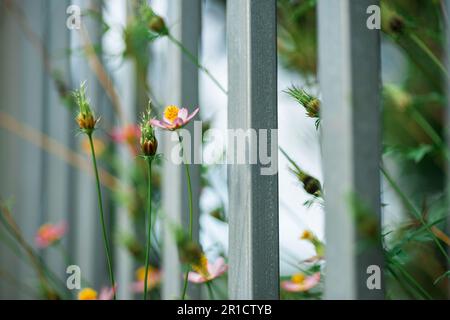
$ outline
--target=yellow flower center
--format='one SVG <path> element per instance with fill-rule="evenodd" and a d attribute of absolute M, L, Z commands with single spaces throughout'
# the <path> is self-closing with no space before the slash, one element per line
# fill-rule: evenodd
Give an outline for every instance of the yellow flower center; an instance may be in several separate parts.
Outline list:
<path fill-rule="evenodd" d="M 312 232 L 308 230 L 306 230 L 302 233 L 301 238 L 303 240 L 313 240 L 314 236 Z"/>
<path fill-rule="evenodd" d="M 85 288 L 81 290 L 78 295 L 78 300 L 96 300 L 97 298 L 97 292 L 94 290 L 90 288 Z"/>
<path fill-rule="evenodd" d="M 298 273 L 294 274 L 291 278 L 291 281 L 296 284 L 301 284 L 303 283 L 305 279 L 305 275 L 302 273 Z"/>
<path fill-rule="evenodd" d="M 173 105 L 169 105 L 171 106 L 167 106 L 164 111 L 164 117 L 171 123 L 173 123 L 176 118 L 178 117 L 179 109 L 179 108 Z"/>
<path fill-rule="evenodd" d="M 205 277 L 208 277 L 209 275 L 209 274 L 207 266 L 208 261 L 205 255 L 202 255 L 198 264 L 192 266 L 193 270 L 202 275 Z"/>

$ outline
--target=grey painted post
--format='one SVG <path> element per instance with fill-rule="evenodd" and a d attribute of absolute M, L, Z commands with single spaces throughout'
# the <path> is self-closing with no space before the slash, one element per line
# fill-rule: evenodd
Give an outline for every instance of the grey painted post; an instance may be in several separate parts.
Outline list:
<path fill-rule="evenodd" d="M 369 15 L 365 12 L 370 5 L 379 4 L 377 0 L 339 0 L 320 0 L 318 4 L 319 28 L 319 78 L 323 97 L 322 118 L 322 142 L 325 194 L 327 257 L 327 268 L 325 284 L 325 298 L 330 299 L 384 299 L 384 281 L 381 289 L 368 290 L 366 283 L 369 276 L 366 272 L 368 266 L 375 265 L 381 268 L 380 278 L 383 273 L 383 262 L 381 245 L 379 241 L 368 249 L 357 245 L 362 243 L 355 216 L 375 222 L 378 233 L 381 219 L 380 198 L 380 91 L 380 39 L 379 30 L 369 30 L 366 24 Z M 352 203 L 352 196 L 358 204 L 368 209 L 360 210 Z"/>
<path fill-rule="evenodd" d="M 75 178 L 76 190 L 75 213 L 72 218 L 71 224 L 76 232 L 74 232 L 73 239 L 74 253 L 76 264 L 80 266 L 83 277 L 93 286 L 96 288 L 103 286 L 109 285 L 102 239 L 99 218 L 95 180 L 92 176 L 82 172 L 78 172 Z M 85 56 L 73 55 L 71 58 L 71 74 L 75 88 L 79 86 L 80 82 L 86 80 L 88 85 L 87 94 L 95 111 L 99 114 L 100 98 L 100 93 L 101 89 L 96 77 L 90 68 Z M 97 43 L 100 38 L 100 24 L 85 16 L 82 21 L 91 39 Z M 80 6 L 83 12 L 90 8 L 101 11 L 100 0 L 77 0 L 73 3 Z M 74 30 L 71 34 L 72 47 L 75 51 L 82 47 L 84 43 L 80 30 Z M 81 140 L 86 138 L 84 135 L 78 135 L 76 144 L 80 145 Z M 105 205 L 105 215 L 109 217 L 109 210 Z M 90 155 L 85 156 L 90 160 Z"/>
<path fill-rule="evenodd" d="M 32 45 L 19 27 L 17 15 L 4 8 L 5 4 L 0 2 L 0 18 L 2 18 L 2 25 L 0 29 L 2 48 L 0 55 L 2 67 L 0 93 L 3 98 L 0 104 L 0 110 L 15 118 L 26 125 L 38 130 L 42 130 L 43 106 L 44 102 L 42 80 L 43 64 Z M 0 188 L 2 200 L 13 199 L 13 214 L 27 241 L 33 243 L 34 235 L 41 222 L 42 213 L 41 208 L 41 192 L 35 187 L 41 184 L 42 150 L 36 146 L 2 130 L 0 134 L 1 138 L 0 160 L 2 164 L 0 171 L 3 182 Z M 13 291 L 13 286 L 0 285 L 0 293 L 2 297 L 19 298 L 19 299 L 30 298 L 26 293 L 26 283 L 34 279 L 34 273 L 30 267 L 2 244 L 2 267 L 16 279 L 20 280 L 21 284 L 14 288 L 18 291 Z M 18 1 L 13 4 L 21 9 L 28 20 L 28 25 L 41 37 L 44 31 L 44 24 L 42 19 L 45 5 L 43 1 Z"/>
<path fill-rule="evenodd" d="M 59 223 L 68 219 L 72 209 L 70 199 L 73 195 L 72 185 L 70 179 L 70 173 L 73 169 L 65 162 L 45 152 L 44 157 L 42 193 L 43 191 L 43 200 L 42 206 L 43 214 L 43 222 Z M 43 132 L 66 146 L 70 146 L 75 139 L 73 134 L 75 127 L 72 114 L 63 104 L 50 75 L 47 70 L 43 75 L 44 79 L 44 109 Z M 67 48 L 70 43 L 70 35 L 69 30 L 65 28 L 66 20 L 65 14 L 69 1 L 51 0 L 46 2 L 47 6 L 45 14 L 52 19 L 44 19 L 45 15 L 41 17 L 47 24 L 43 39 L 51 58 L 55 57 L 57 53 Z M 48 262 L 62 279 L 66 278 L 65 270 L 68 264 L 74 264 L 74 261 L 68 261 L 58 250 L 48 252 L 46 257 Z M 54 58 L 50 67 L 64 75 L 69 74 L 69 58 L 58 59 Z M 64 238 L 63 245 L 68 246 L 67 236 Z M 75 229 L 69 230 L 75 233 Z"/>
<path fill-rule="evenodd" d="M 229 164 L 228 169 L 229 215 L 229 295 L 231 299 L 279 299 L 279 240 L 278 217 L 278 175 L 261 175 L 261 164 Z M 229 129 L 277 129 L 277 63 L 276 40 L 276 0 L 228 0 L 227 5 L 227 39 L 228 47 L 229 81 L 228 124 Z M 272 156 L 277 160 L 277 138 L 272 138 L 271 145 L 276 147 Z M 247 146 L 256 147 L 257 139 L 250 138 Z"/>
<path fill-rule="evenodd" d="M 188 231 L 188 203 L 184 169 L 182 165 L 176 165 L 170 161 L 170 151 L 173 144 L 170 140 L 168 135 L 164 135 L 164 152 L 166 159 L 163 163 L 163 178 L 162 201 L 163 210 L 165 214 L 164 229 L 163 267 L 164 271 L 164 278 L 162 292 L 164 299 L 170 299 L 179 298 L 182 290 L 182 271 L 179 259 L 173 231 L 171 224 L 178 224 Z M 167 92 L 166 103 L 186 107 L 191 110 L 198 105 L 198 68 L 173 44 L 169 42 L 168 55 L 168 72 L 169 78 Z M 192 54 L 197 55 L 199 46 L 201 14 L 201 0 L 170 0 L 169 7 L 168 25 L 171 26 L 171 34 L 183 44 Z M 190 165 L 193 193 L 194 229 L 194 239 L 198 241 L 199 229 L 198 221 L 199 209 L 200 179 L 200 170 L 199 165 Z M 199 298 L 199 288 L 190 283 L 188 294 L 190 298 Z M 188 128 L 192 131 L 191 124 Z"/>
<path fill-rule="evenodd" d="M 132 61 L 125 60 L 120 67 L 111 72 L 116 81 L 116 87 L 118 91 L 118 95 L 122 98 L 124 110 L 123 111 L 125 119 L 131 123 L 137 123 L 136 96 L 136 72 Z M 129 300 L 133 298 L 133 294 L 130 289 L 133 281 L 135 262 L 129 251 L 121 244 L 117 243 L 115 247 L 115 262 L 116 280 L 118 284 L 117 293 L 120 300 Z M 118 205 L 116 213 L 116 220 L 115 233 L 113 237 L 121 233 L 134 234 L 134 228 L 130 213 L 127 206 L 123 205 Z M 124 168 L 130 167 L 136 159 L 130 153 L 128 146 L 123 144 L 118 146 L 118 155 Z M 120 6 L 122 15 L 120 19 L 125 23 L 132 17 L 133 11 L 131 7 L 132 3 L 126 0 L 121 0 L 114 3 L 115 6 Z M 125 189 L 129 184 L 129 175 L 125 173 L 121 173 L 123 176 L 119 178 L 126 183 L 123 183 Z M 117 124 L 122 127 L 124 123 Z"/>

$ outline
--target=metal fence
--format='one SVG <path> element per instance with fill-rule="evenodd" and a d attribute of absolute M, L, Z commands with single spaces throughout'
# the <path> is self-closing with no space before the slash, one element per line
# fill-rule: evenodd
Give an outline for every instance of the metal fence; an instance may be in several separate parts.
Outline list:
<path fill-rule="evenodd" d="M 361 253 L 356 245 L 360 240 L 355 220 L 350 214 L 349 198 L 357 198 L 365 203 L 380 227 L 381 222 L 380 169 L 381 145 L 380 104 L 380 31 L 367 29 L 367 7 L 379 4 L 379 0 L 318 0 L 319 76 L 323 101 L 323 115 L 322 144 L 326 210 L 327 261 L 325 287 L 325 299 L 384 298 L 384 290 L 369 290 L 366 285 L 368 265 L 378 265 L 383 271 L 383 257 L 380 242 Z M 67 220 L 72 226 L 67 243 L 86 276 L 95 285 L 106 283 L 101 240 L 96 232 L 98 225 L 92 175 L 63 161 L 45 148 L 48 138 L 76 150 L 80 148 L 74 137 L 73 115 L 61 108 L 54 85 L 45 71 L 47 67 L 40 54 L 45 54 L 42 48 L 35 48 L 17 24 L 19 17 L 15 17 L 2 10 L 0 20 L 1 117 L 20 118 L 27 127 L 28 136 L 19 136 L 11 129 L 1 128 L 0 195 L 17 194 L 15 206 L 16 217 L 25 234 L 31 236 L 40 224 L 50 219 Z M 228 169 L 229 221 L 229 295 L 231 299 L 277 299 L 279 295 L 278 175 L 264 176 L 260 174 L 261 165 L 229 165 Z M 228 128 L 277 129 L 277 95 L 276 0 L 227 0 L 228 89 Z M 17 1 L 24 10 L 33 32 L 40 36 L 49 50 L 80 46 L 80 35 L 65 28 L 66 10 L 71 1 L 51 0 Z M 170 48 L 168 56 L 171 79 L 170 102 L 191 106 L 198 105 L 198 70 L 177 48 Z M 168 21 L 177 23 L 171 33 L 193 52 L 199 52 L 201 25 L 201 0 L 169 0 L 170 6 Z M 170 219 L 188 225 L 181 213 L 187 202 L 182 189 L 183 169 L 165 161 L 163 173 L 163 209 Z M 69 74 L 72 84 L 88 78 L 91 99 L 105 118 L 112 117 L 108 100 L 85 60 L 75 55 L 59 60 L 59 68 Z M 170 299 L 180 295 L 181 285 L 181 268 L 175 243 L 170 233 L 164 232 L 163 267 L 166 275 L 163 284 L 163 298 Z M 131 121 L 136 112 L 132 65 L 124 65 L 116 74 L 116 83 Z M 134 266 L 127 253 L 119 250 L 115 255 L 119 283 L 130 283 Z M 1 246 L 0 257 L 4 267 L 27 277 L 27 266 Z M 192 165 L 195 211 L 199 213 L 200 171 L 198 165 Z M 64 263 L 51 253 L 44 257 L 64 275 Z M 86 26 L 91 37 L 99 37 L 100 25 L 93 23 Z M 100 6 L 100 0 L 77 0 L 80 7 Z M 118 209 L 117 222 L 129 226 L 125 209 Z M 10 297 L 10 288 L 1 286 L 0 297 Z M 199 224 L 195 216 L 195 235 L 198 240 Z M 189 295 L 200 298 L 200 292 L 194 289 Z M 125 289 L 119 296 L 131 298 Z M 128 10 L 126 1 L 121 1 L 124 10 Z M 46 212 L 53 212 L 57 217 L 48 217 Z M 43 132 L 46 137 L 36 135 L 37 130 Z M 274 139 L 269 142 L 276 146 L 278 142 Z M 132 161 L 124 155 L 123 161 Z"/>

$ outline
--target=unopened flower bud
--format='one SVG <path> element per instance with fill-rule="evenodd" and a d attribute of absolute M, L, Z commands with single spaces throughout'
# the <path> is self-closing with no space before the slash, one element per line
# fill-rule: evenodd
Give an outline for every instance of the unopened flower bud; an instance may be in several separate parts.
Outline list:
<path fill-rule="evenodd" d="M 150 106 L 147 111 L 143 115 L 140 127 L 141 131 L 141 137 L 140 141 L 142 153 L 148 157 L 152 157 L 156 155 L 157 148 L 158 146 L 158 142 L 155 136 L 153 128 L 150 123 L 151 110 Z"/>
<path fill-rule="evenodd" d="M 306 175 L 304 179 L 302 179 L 303 184 L 306 192 L 312 195 L 316 195 L 320 194 L 321 188 L 320 182 L 316 179 L 315 178 L 308 175 Z"/>
<path fill-rule="evenodd" d="M 163 34 L 167 33 L 167 28 L 164 20 L 161 16 L 155 15 L 150 20 L 148 25 L 150 30 L 154 32 L 159 34 Z"/>
<path fill-rule="evenodd" d="M 154 136 L 150 139 L 146 140 L 146 139 L 141 142 L 141 147 L 142 151 L 145 156 L 154 156 L 156 153 L 158 145 L 158 141 L 157 140 Z"/>
<path fill-rule="evenodd" d="M 77 117 L 76 116 L 76 120 L 80 128 L 81 129 L 89 131 L 91 131 L 96 128 L 95 127 L 96 121 L 92 113 L 84 114 L 86 113 L 79 113 Z"/>

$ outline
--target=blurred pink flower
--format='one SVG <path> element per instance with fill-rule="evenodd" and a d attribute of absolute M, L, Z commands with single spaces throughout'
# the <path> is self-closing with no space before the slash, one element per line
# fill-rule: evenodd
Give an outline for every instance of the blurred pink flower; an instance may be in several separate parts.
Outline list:
<path fill-rule="evenodd" d="M 193 267 L 194 270 L 196 270 L 195 272 L 191 271 L 188 275 L 188 281 L 195 283 L 204 283 L 212 280 L 222 275 L 228 270 L 228 266 L 223 258 L 219 257 L 214 263 L 211 263 L 204 258 L 204 267 L 198 266 L 200 267 Z"/>
<path fill-rule="evenodd" d="M 162 275 L 161 271 L 155 268 L 151 267 L 149 267 L 148 276 L 148 289 L 151 290 L 157 286 L 161 281 Z M 137 281 L 132 284 L 132 291 L 136 293 L 141 293 L 145 290 L 144 289 L 145 267 L 140 267 L 136 272 L 136 277 Z"/>
<path fill-rule="evenodd" d="M 321 276 L 320 272 L 317 272 L 310 276 L 306 276 L 302 273 L 297 273 L 292 276 L 290 281 L 284 281 L 281 283 L 281 287 L 285 290 L 289 292 L 302 292 L 307 291 L 311 289 L 317 285 L 320 281 Z"/>
<path fill-rule="evenodd" d="M 122 127 L 117 127 L 112 130 L 111 135 L 112 138 L 114 142 L 119 143 L 123 143 L 134 144 L 138 142 L 140 138 L 141 134 L 141 131 L 139 126 L 134 124 L 130 124 Z"/>
<path fill-rule="evenodd" d="M 180 109 L 173 105 L 169 105 L 171 106 L 167 106 L 164 112 L 163 120 L 151 119 L 149 124 L 163 129 L 172 131 L 183 127 L 189 123 L 196 115 L 199 111 L 199 108 L 196 108 L 189 116 L 187 108 L 182 108 Z"/>
<path fill-rule="evenodd" d="M 108 287 L 103 287 L 100 292 L 98 299 L 99 300 L 113 300 L 115 291 L 116 291 L 116 287 L 112 288 Z"/>
<path fill-rule="evenodd" d="M 58 241 L 63 237 L 66 232 L 67 228 L 67 224 L 65 222 L 61 222 L 57 224 L 50 224 L 48 223 L 41 226 L 37 232 L 35 238 L 35 242 L 37 247 L 41 248 L 45 248 L 53 244 Z"/>
<path fill-rule="evenodd" d="M 134 124 L 130 124 L 122 127 L 117 127 L 112 130 L 111 135 L 112 140 L 117 143 L 125 143 L 130 149 L 133 154 L 137 154 L 139 151 L 141 131 L 139 126 Z"/>

